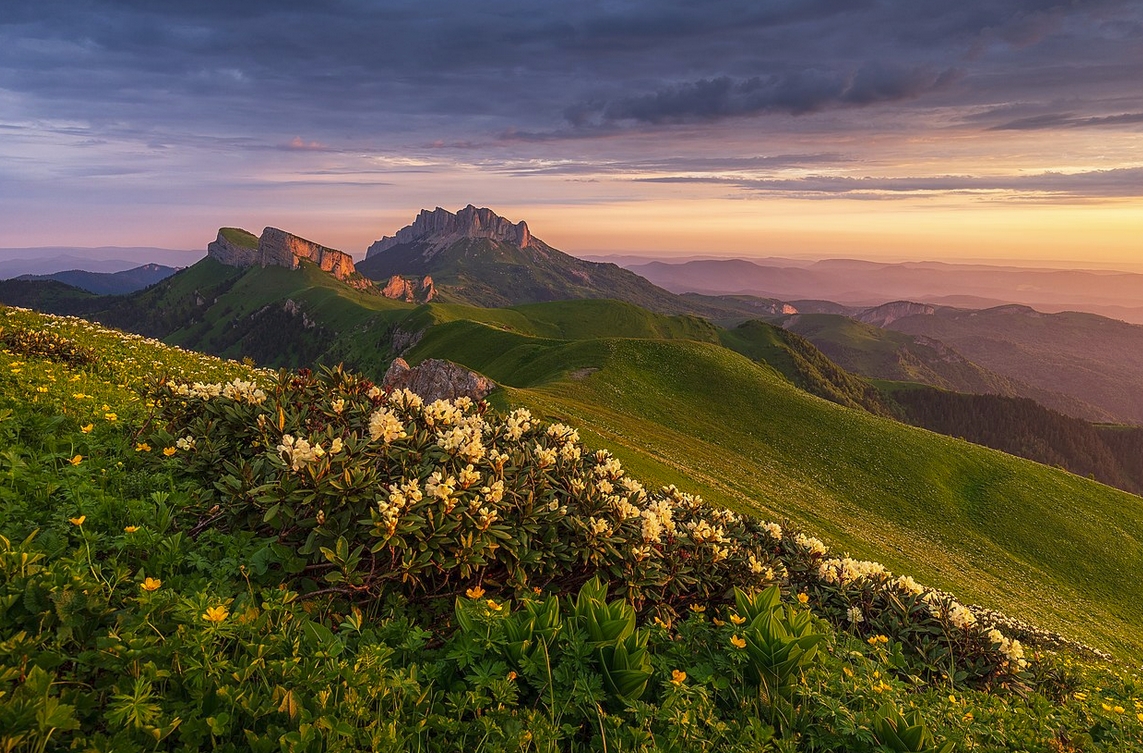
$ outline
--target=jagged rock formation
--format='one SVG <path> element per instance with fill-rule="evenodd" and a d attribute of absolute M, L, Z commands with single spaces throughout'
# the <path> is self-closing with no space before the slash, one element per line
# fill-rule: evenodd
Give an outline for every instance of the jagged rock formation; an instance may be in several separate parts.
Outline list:
<path fill-rule="evenodd" d="M 481 400 L 497 388 L 497 384 L 486 377 L 449 361 L 438 359 L 427 359 L 416 367 L 411 367 L 403 358 L 396 358 L 383 378 L 382 386 L 388 389 L 408 389 L 428 401 L 441 399 L 452 400 L 464 396 L 476 401 Z"/>
<path fill-rule="evenodd" d="M 412 224 L 400 230 L 393 236 L 385 236 L 371 245 L 367 251 L 366 259 L 397 245 L 431 241 L 424 254 L 428 256 L 464 238 L 485 238 L 509 244 L 521 249 L 537 247 L 524 221 L 514 224 L 486 208 L 477 208 L 470 204 L 455 214 L 439 207 L 432 211 L 422 210 Z"/>
<path fill-rule="evenodd" d="M 431 276 L 425 276 L 419 284 L 414 280 L 407 279 L 398 275 L 392 275 L 380 291 L 383 296 L 412 303 L 414 302 L 425 303 L 432 301 L 436 296 L 436 290 Z"/>
<path fill-rule="evenodd" d="M 358 274 L 351 256 L 338 250 L 329 248 L 276 228 L 266 227 L 258 239 L 246 231 L 234 228 L 223 228 L 219 230 L 217 239 L 207 246 L 208 256 L 224 264 L 237 267 L 264 266 L 283 266 L 295 270 L 303 259 L 309 260 L 325 271 L 357 288 L 371 287 L 372 283 Z"/>

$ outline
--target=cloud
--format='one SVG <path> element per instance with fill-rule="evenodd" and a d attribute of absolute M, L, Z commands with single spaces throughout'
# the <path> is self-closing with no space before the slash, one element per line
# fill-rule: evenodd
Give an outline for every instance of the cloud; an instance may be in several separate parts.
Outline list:
<path fill-rule="evenodd" d="M 862 107 L 875 104 L 912 99 L 947 86 L 959 77 L 954 68 L 937 71 L 927 67 L 906 67 L 881 63 L 869 63 L 849 72 L 816 68 L 736 79 L 726 76 L 671 85 L 648 94 L 608 101 L 582 102 L 565 110 L 565 116 L 572 125 L 579 127 L 626 121 L 656 124 L 719 120 L 724 118 L 771 113 L 803 114 L 843 107 Z"/>
<path fill-rule="evenodd" d="M 998 131 L 1009 130 L 1039 130 L 1061 128 L 1083 128 L 1128 125 L 1143 123 L 1143 113 L 1123 113 L 1117 115 L 1082 117 L 1069 113 L 1067 114 L 1045 114 L 1016 119 L 991 127 L 990 130 Z"/>
<path fill-rule="evenodd" d="M 296 136 L 281 148 L 292 151 L 327 151 L 329 147 L 317 141 L 306 141 L 299 136 Z"/>
<path fill-rule="evenodd" d="M 685 184 L 689 183 L 733 186 L 753 192 L 805 198 L 819 197 L 850 198 L 900 198 L 951 193 L 976 194 L 1014 193 L 1029 198 L 1083 200 L 1143 197 L 1143 166 L 1117 169 L 1070 173 L 1046 172 L 1030 175 L 994 176 L 951 175 L 918 177 L 854 177 L 818 175 L 794 178 L 765 178 L 761 179 L 679 176 L 637 179 L 643 182 Z"/>

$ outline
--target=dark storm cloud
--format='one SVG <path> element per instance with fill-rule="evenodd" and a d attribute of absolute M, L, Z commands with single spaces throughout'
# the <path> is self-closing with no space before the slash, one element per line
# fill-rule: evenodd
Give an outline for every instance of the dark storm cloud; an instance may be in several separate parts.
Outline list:
<path fill-rule="evenodd" d="M 849 166 L 859 155 L 825 154 L 830 148 L 783 145 L 781 139 L 806 127 L 843 138 L 865 128 L 904 131 L 909 120 L 940 112 L 944 123 L 981 132 L 1130 127 L 1143 121 L 1143 5 L 1131 1 L 948 0 L 638 0 L 565 4 L 512 0 L 473 3 L 456 0 L 201 0 L 193 2 L 138 0 L 16 0 L 0 12 L 0 125 L 26 139 L 92 151 L 115 148 L 125 161 L 185 150 L 223 162 L 244 151 L 263 161 L 429 155 L 514 175 L 602 176 L 629 173 L 690 176 L 733 171 L 756 175 L 787 167 Z M 826 182 L 789 186 L 761 182 L 750 187 L 822 195 L 938 190 Z M 655 132 L 657 148 L 688 162 L 617 155 L 627 138 Z M 31 175 L 39 158 L 0 147 L 0 159 Z M 1101 196 L 1129 190 L 1070 178 L 1070 191 Z M 727 149 L 694 149 L 715 128 Z M 112 157 L 100 154 L 86 170 L 115 170 Z M 41 173 L 57 175 L 69 168 L 45 161 Z M 978 190 L 943 178 L 947 190 Z"/>
<path fill-rule="evenodd" d="M 958 77 L 953 69 L 937 72 L 927 67 L 909 68 L 872 63 L 851 71 L 813 69 L 735 80 L 725 76 L 668 86 L 652 94 L 602 103 L 586 103 L 569 108 L 564 114 L 573 125 L 582 126 L 600 119 L 604 121 L 634 121 L 654 124 L 681 123 L 778 112 L 799 115 L 839 107 L 858 107 L 884 102 L 912 99 L 951 83 Z"/>

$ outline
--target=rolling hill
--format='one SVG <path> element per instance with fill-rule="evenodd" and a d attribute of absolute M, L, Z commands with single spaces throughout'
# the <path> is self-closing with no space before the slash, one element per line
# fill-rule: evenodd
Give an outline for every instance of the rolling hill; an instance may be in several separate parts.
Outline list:
<path fill-rule="evenodd" d="M 177 268 L 154 264 L 146 264 L 131 269 L 115 272 L 92 272 L 80 269 L 74 269 L 42 275 L 23 275 L 16 279 L 27 280 L 54 280 L 99 295 L 120 295 L 137 291 L 156 283 L 176 272 Z"/>
<path fill-rule="evenodd" d="M 574 423 L 593 446 L 610 448 L 635 473 L 657 484 L 683 484 L 717 504 L 793 521 L 822 533 L 838 549 L 876 560 L 983 605 L 1000 608 L 1096 646 L 1132 656 L 1143 656 L 1143 643 L 1135 627 L 1143 618 L 1143 585 L 1130 575 L 1143 552 L 1143 503 L 1136 497 L 1073 475 L 821 399 L 794 385 L 800 379 L 830 386 L 856 405 L 865 393 L 859 381 L 846 382 L 803 342 L 758 323 L 726 332 L 697 317 L 660 315 L 620 302 L 585 300 L 489 309 L 457 304 L 411 305 L 352 288 L 304 260 L 298 267 L 229 267 L 208 258 L 138 295 L 103 300 L 102 319 L 162 335 L 168 342 L 276 365 L 348 362 L 377 378 L 397 350 L 412 363 L 431 357 L 445 357 L 488 375 L 505 387 L 491 398 L 499 406 L 526 405 L 547 417 Z"/>
<path fill-rule="evenodd" d="M 1064 394 L 1090 404 L 1117 422 L 1143 425 L 1143 327 L 1092 314 L 1073 312 L 1045 314 L 1025 306 L 1004 306 L 979 311 L 939 308 L 931 315 L 912 315 L 895 320 L 887 327 L 904 334 L 933 338 L 948 345 L 976 364 L 1002 376 L 1021 381 L 1039 390 Z M 1073 415 L 1073 411 L 1051 406 Z"/>

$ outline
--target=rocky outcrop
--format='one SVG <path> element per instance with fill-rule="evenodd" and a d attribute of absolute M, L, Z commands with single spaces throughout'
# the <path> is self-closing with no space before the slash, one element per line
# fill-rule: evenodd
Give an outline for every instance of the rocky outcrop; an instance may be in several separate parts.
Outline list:
<path fill-rule="evenodd" d="M 221 263 L 236 267 L 263 266 L 282 266 L 292 269 L 298 268 L 301 259 L 307 259 L 334 276 L 359 288 L 372 286 L 370 282 L 362 278 L 357 272 L 352 257 L 344 252 L 329 248 L 273 227 L 266 227 L 258 239 L 246 231 L 232 228 L 220 229 L 217 239 L 207 246 L 208 255 Z M 246 240 L 248 245 L 234 242 L 233 238 Z"/>
<path fill-rule="evenodd" d="M 431 276 L 425 276 L 419 283 L 413 279 L 408 279 L 398 275 L 392 275 L 380 292 L 383 296 L 397 300 L 402 300 L 412 303 L 426 303 L 433 300 L 436 296 L 436 290 Z"/>
<path fill-rule="evenodd" d="M 259 263 L 259 249 L 233 242 L 225 236 L 227 232 L 233 235 L 239 235 L 248 236 L 250 240 L 256 240 L 254 236 L 238 229 L 230 228 L 221 228 L 218 233 L 216 240 L 207 246 L 207 252 L 208 256 L 225 265 L 239 267 L 248 267 Z"/>
<path fill-rule="evenodd" d="M 486 208 L 477 208 L 470 204 L 455 214 L 439 207 L 432 211 L 422 210 L 412 224 L 400 230 L 393 236 L 386 236 L 369 247 L 366 258 L 385 251 L 398 245 L 430 241 L 426 254 L 446 247 L 463 238 L 486 238 L 514 245 L 520 248 L 540 248 L 539 244 L 534 241 L 525 222 L 512 223 Z"/>
<path fill-rule="evenodd" d="M 449 361 L 438 359 L 427 359 L 415 367 L 411 367 L 403 358 L 396 358 L 383 378 L 382 386 L 388 389 L 408 389 L 428 401 L 440 399 L 453 400 L 463 396 L 478 402 L 497 388 L 497 384 L 482 375 Z"/>
<path fill-rule="evenodd" d="M 308 259 L 324 270 L 345 281 L 357 273 L 351 256 L 340 251 L 328 248 L 273 227 L 265 227 L 259 241 L 259 263 L 263 266 L 277 265 L 294 269 L 298 267 L 301 259 Z"/>
<path fill-rule="evenodd" d="M 865 310 L 853 317 L 859 321 L 879 327 L 885 327 L 897 320 L 910 316 L 921 315 L 929 316 L 935 314 L 937 308 L 933 305 L 903 301 L 896 301 Z"/>

